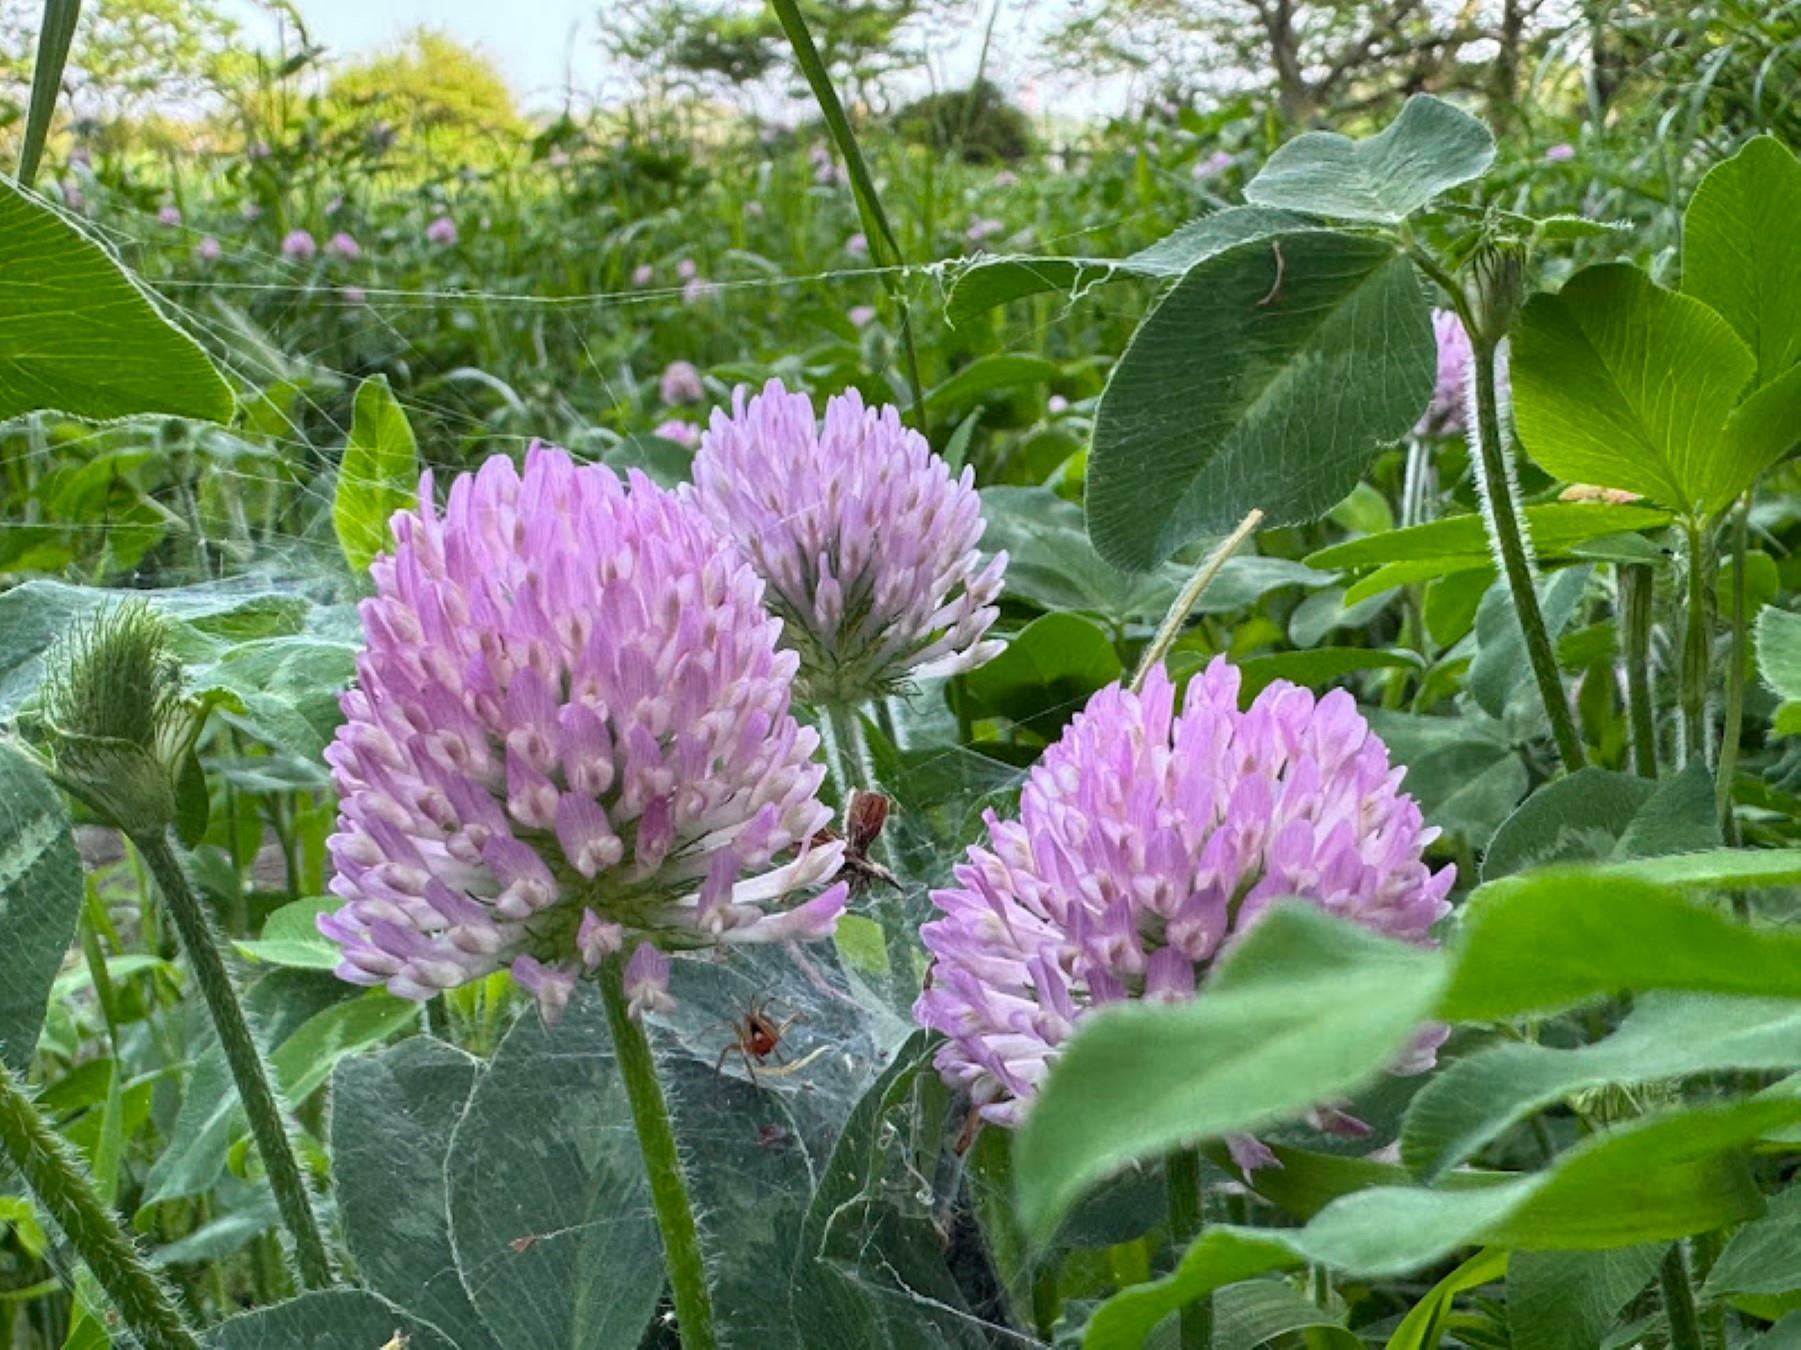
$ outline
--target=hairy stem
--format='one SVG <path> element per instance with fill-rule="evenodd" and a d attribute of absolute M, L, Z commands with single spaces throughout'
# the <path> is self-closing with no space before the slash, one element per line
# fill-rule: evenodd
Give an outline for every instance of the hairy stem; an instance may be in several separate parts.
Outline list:
<path fill-rule="evenodd" d="M 1748 515 L 1750 499 L 1748 494 L 1740 500 L 1735 516 L 1732 547 L 1733 555 L 1730 662 L 1726 678 L 1726 702 L 1717 773 L 1717 804 L 1725 841 L 1729 844 L 1738 844 L 1737 820 L 1732 807 L 1733 788 L 1742 732 L 1747 658 L 1747 582 L 1745 570 L 1748 547 Z"/>
<path fill-rule="evenodd" d="M 682 1350 L 713 1350 L 717 1343 L 712 1306 L 694 1213 L 689 1200 L 671 1120 L 648 1040 L 640 1025 L 629 1016 L 623 981 L 624 953 L 609 958 L 600 968 L 599 983 L 614 1045 L 616 1059 L 626 1089 L 651 1191 L 652 1203 L 662 1241 Z"/>
<path fill-rule="evenodd" d="M 292 1237 L 300 1279 L 307 1288 L 329 1288 L 336 1277 L 266 1064 L 225 965 L 213 927 L 165 835 L 148 835 L 133 839 L 163 896 L 218 1034 L 283 1223 Z"/>
<path fill-rule="evenodd" d="M 1178 637 L 1192 610 L 1226 562 L 1256 529 L 1263 519 L 1263 511 L 1254 507 L 1202 564 L 1172 603 L 1153 639 L 1142 655 L 1129 686 L 1135 692 L 1140 691 L 1150 672 L 1162 662 Z"/>
<path fill-rule="evenodd" d="M 198 1341 L 164 1285 L 99 1196 L 90 1177 L 73 1152 L 39 1112 L 11 1067 L 0 1063 L 0 1144 L 36 1198 L 80 1255 L 125 1321 L 149 1350 L 197 1350 Z"/>
<path fill-rule="evenodd" d="M 1622 652 L 1627 675 L 1628 712 L 1635 771 L 1649 780 L 1657 777 L 1656 729 L 1650 675 L 1650 656 L 1654 576 L 1649 564 L 1621 564 L 1617 574 Z"/>
<path fill-rule="evenodd" d="M 1679 1239 L 1670 1246 L 1660 1269 L 1660 1281 L 1666 1313 L 1672 1350 L 1703 1350 L 1698 1316 L 1683 1244 Z"/>
<path fill-rule="evenodd" d="M 1180 1148 L 1167 1155 L 1165 1165 L 1171 1238 L 1179 1256 L 1200 1236 L 1203 1226 L 1200 1158 L 1194 1148 Z M 1211 1350 L 1213 1329 L 1212 1300 L 1210 1294 L 1183 1306 L 1180 1313 L 1179 1344 L 1182 1350 Z"/>
<path fill-rule="evenodd" d="M 1496 379 L 1496 344 L 1479 340 L 1471 331 L 1480 464 L 1487 483 L 1488 521 L 1493 544 L 1499 553 L 1531 666 L 1561 761 L 1569 773 L 1584 767 L 1585 757 L 1556 664 L 1556 658 L 1540 608 L 1513 495 L 1503 447 Z"/>
<path fill-rule="evenodd" d="M 1685 636 L 1681 667 L 1680 697 L 1683 729 L 1684 763 L 1706 762 L 1708 756 L 1707 693 L 1711 678 L 1712 626 L 1709 611 L 1709 593 L 1708 530 L 1698 522 L 1691 520 L 1686 525 L 1688 550 Z"/>

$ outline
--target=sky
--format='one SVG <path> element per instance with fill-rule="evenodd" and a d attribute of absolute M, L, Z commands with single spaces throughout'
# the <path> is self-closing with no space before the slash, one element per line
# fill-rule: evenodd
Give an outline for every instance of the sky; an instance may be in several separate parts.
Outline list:
<path fill-rule="evenodd" d="M 597 17 L 603 5 L 621 0 L 295 0 L 313 41 L 324 45 L 334 57 L 354 56 L 392 46 L 409 30 L 422 25 L 438 28 L 494 58 L 525 109 L 544 111 L 560 107 L 566 82 L 584 95 L 605 94 L 611 76 Z M 986 73 L 1017 94 L 1025 82 L 1029 51 L 1065 6 L 1060 0 L 1002 0 Z M 958 87 L 975 75 L 983 36 L 980 23 L 964 23 L 927 38 L 931 76 L 918 76 L 921 86 Z M 250 0 L 236 0 L 235 13 L 250 34 L 272 47 L 278 34 L 274 22 Z M 1090 102 L 1104 91 L 1082 90 L 1081 101 Z"/>

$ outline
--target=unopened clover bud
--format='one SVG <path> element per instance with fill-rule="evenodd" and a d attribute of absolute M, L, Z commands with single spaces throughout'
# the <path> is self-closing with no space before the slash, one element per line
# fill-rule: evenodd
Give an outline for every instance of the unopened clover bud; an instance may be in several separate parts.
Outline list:
<path fill-rule="evenodd" d="M 66 788 L 109 822 L 134 837 L 161 833 L 176 819 L 176 775 L 199 727 L 192 704 L 183 693 L 183 676 L 166 621 L 141 601 L 126 601 L 69 630 L 46 652 L 41 714 L 55 772 Z"/>
<path fill-rule="evenodd" d="M 1476 339 L 1492 347 L 1505 338 L 1525 299 L 1527 287 L 1527 250 L 1525 244 L 1512 240 L 1501 240 L 1484 246 L 1475 253 L 1469 263 L 1465 290 Z"/>

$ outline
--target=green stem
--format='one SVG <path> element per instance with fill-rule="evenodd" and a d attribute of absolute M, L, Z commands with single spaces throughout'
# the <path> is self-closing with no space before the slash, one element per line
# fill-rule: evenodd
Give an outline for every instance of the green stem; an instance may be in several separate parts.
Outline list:
<path fill-rule="evenodd" d="M 1672 1350 L 1703 1350 L 1698 1316 L 1682 1241 L 1678 1240 L 1671 1245 L 1660 1269 L 1660 1279 Z"/>
<path fill-rule="evenodd" d="M 1686 525 L 1688 549 L 1688 568 L 1685 637 L 1681 669 L 1680 695 L 1683 724 L 1684 763 L 1706 762 L 1708 732 L 1706 712 L 1707 692 L 1711 677 L 1712 634 L 1709 612 L 1707 543 L 1705 527 L 1690 519 Z"/>
<path fill-rule="evenodd" d="M 1263 511 L 1253 508 L 1202 564 L 1175 599 L 1141 658 L 1129 686 L 1135 692 L 1140 691 L 1150 672 L 1162 662 L 1182 630 L 1192 610 L 1226 562 L 1256 529 L 1263 519 Z"/>
<path fill-rule="evenodd" d="M 623 983 L 624 953 L 605 961 L 598 978 L 613 1041 L 616 1059 L 626 1089 L 651 1191 L 652 1203 L 661 1235 L 682 1350 L 713 1350 L 717 1343 L 711 1301 L 695 1218 L 691 1207 L 667 1104 L 659 1082 L 650 1045 L 641 1027 L 629 1015 Z"/>
<path fill-rule="evenodd" d="M 1554 651 L 1543 618 L 1526 553 L 1503 448 L 1495 369 L 1496 344 L 1482 341 L 1471 331 L 1478 421 L 1477 434 L 1482 472 L 1486 481 L 1487 519 L 1494 545 L 1499 552 L 1529 660 L 1561 760 L 1568 773 L 1584 768 L 1585 758 L 1559 674 Z"/>
<path fill-rule="evenodd" d="M 796 0 L 770 0 L 818 105 L 830 135 L 844 159 L 855 201 L 874 260 L 884 269 L 882 281 L 896 310 L 913 403 L 911 410 L 920 433 L 930 439 L 926 406 L 910 312 L 901 275 L 906 263 L 852 128 Z"/>
<path fill-rule="evenodd" d="M 1165 1166 L 1170 1232 L 1178 1258 L 1200 1236 L 1203 1226 L 1200 1157 L 1194 1147 L 1175 1149 L 1166 1156 Z M 1179 1344 L 1182 1350 L 1210 1350 L 1212 1343 L 1212 1300 L 1210 1294 L 1183 1306 L 1180 1313 Z"/>
<path fill-rule="evenodd" d="M 12 1067 L 0 1063 L 0 1144 L 35 1196 L 85 1262 L 122 1317 L 149 1350 L 197 1350 L 198 1341 L 164 1285 L 98 1195 L 89 1176 L 68 1145 L 38 1111 Z"/>
<path fill-rule="evenodd" d="M 299 1275 L 306 1288 L 328 1288 L 335 1282 L 333 1268 L 261 1049 L 257 1044 L 221 954 L 213 927 L 165 835 L 146 835 L 133 840 L 162 893 L 214 1023 L 283 1223 L 293 1238 Z"/>
<path fill-rule="evenodd" d="M 1746 557 L 1748 549 L 1748 525 L 1749 493 L 1739 503 L 1734 522 L 1730 661 L 1726 678 L 1726 702 L 1717 773 L 1717 804 L 1725 840 L 1730 846 L 1738 843 L 1737 821 L 1732 806 L 1734 782 L 1742 732 L 1747 658 L 1747 602 Z"/>
<path fill-rule="evenodd" d="M 1654 575 L 1649 564 L 1624 564 L 1617 569 L 1622 650 L 1627 673 L 1628 712 L 1635 770 L 1641 776 L 1650 780 L 1657 777 L 1656 732 L 1650 674 L 1650 655 Z"/>

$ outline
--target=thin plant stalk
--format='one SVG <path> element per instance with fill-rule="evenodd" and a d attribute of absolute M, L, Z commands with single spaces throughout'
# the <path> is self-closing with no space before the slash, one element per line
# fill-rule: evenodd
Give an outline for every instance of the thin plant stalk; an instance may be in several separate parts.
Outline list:
<path fill-rule="evenodd" d="M 1476 436 L 1489 509 L 1486 515 L 1494 546 L 1499 552 L 1527 654 L 1562 764 L 1571 773 L 1584 767 L 1585 755 L 1564 690 L 1532 577 L 1503 448 L 1496 375 L 1497 344 L 1483 340 L 1466 324 L 1471 339 L 1477 414 Z"/>
<path fill-rule="evenodd" d="M 713 1310 L 694 1212 L 689 1199 L 667 1103 L 659 1081 L 650 1045 L 641 1026 L 630 1015 L 624 988 L 624 953 L 608 958 L 599 971 L 599 985 L 650 1186 L 653 1207 L 662 1243 L 682 1350 L 713 1350 L 717 1343 Z"/>
<path fill-rule="evenodd" d="M 1171 1239 L 1179 1255 L 1200 1236 L 1203 1226 L 1200 1158 L 1197 1151 L 1190 1147 L 1174 1150 L 1166 1157 L 1165 1170 Z M 1183 1306 L 1180 1312 L 1178 1343 L 1182 1350 L 1210 1350 L 1213 1340 L 1213 1313 L 1211 1293 Z"/>
<path fill-rule="evenodd" d="M 1737 844 L 1737 822 L 1732 805 L 1733 787 L 1743 723 L 1748 639 L 1746 558 L 1748 549 L 1748 523 L 1749 497 L 1748 493 L 1740 502 L 1735 515 L 1732 543 L 1733 567 L 1730 628 L 1731 637 L 1724 719 L 1717 768 L 1717 806 L 1725 839 L 1728 844 Z"/>
<path fill-rule="evenodd" d="M 162 893 L 213 1021 L 248 1120 L 279 1213 L 294 1242 L 296 1263 L 302 1283 L 310 1289 L 328 1288 L 336 1282 L 333 1267 L 261 1048 L 254 1037 L 223 959 L 214 929 L 166 835 L 147 835 L 133 840 Z"/>
<path fill-rule="evenodd" d="M 89 1268 L 125 1322 L 148 1350 L 198 1350 L 198 1340 L 166 1287 L 100 1197 L 90 1176 L 70 1147 L 39 1112 L 14 1070 L 0 1063 L 0 1145 L 33 1194 Z"/>
<path fill-rule="evenodd" d="M 896 310 L 912 398 L 911 410 L 918 430 L 929 439 L 925 397 L 903 277 L 905 261 L 852 128 L 796 0 L 770 0 L 818 105 L 832 140 L 845 162 L 855 201 L 874 260 L 883 270 L 882 283 Z"/>
<path fill-rule="evenodd" d="M 1263 519 L 1263 511 L 1253 508 L 1195 572 L 1170 607 L 1152 640 L 1142 655 L 1129 686 L 1134 693 L 1140 691 L 1150 672 L 1162 663 L 1185 625 L 1192 610 L 1227 561 L 1256 529 Z"/>
<path fill-rule="evenodd" d="M 1650 564 L 1622 564 L 1617 572 L 1622 651 L 1627 677 L 1628 716 L 1635 769 L 1640 777 L 1655 779 L 1658 773 L 1655 719 L 1650 674 L 1650 658 L 1654 577 Z"/>
<path fill-rule="evenodd" d="M 1704 1350 L 1699 1321 L 1683 1243 L 1679 1240 L 1671 1244 L 1660 1269 L 1660 1281 L 1672 1350 Z"/>
<path fill-rule="evenodd" d="M 1708 754 L 1707 693 L 1711 681 L 1712 633 L 1709 610 L 1708 530 L 1692 519 L 1687 524 L 1687 588 L 1684 642 L 1681 665 L 1680 702 L 1682 715 L 1684 763 L 1706 762 Z"/>

